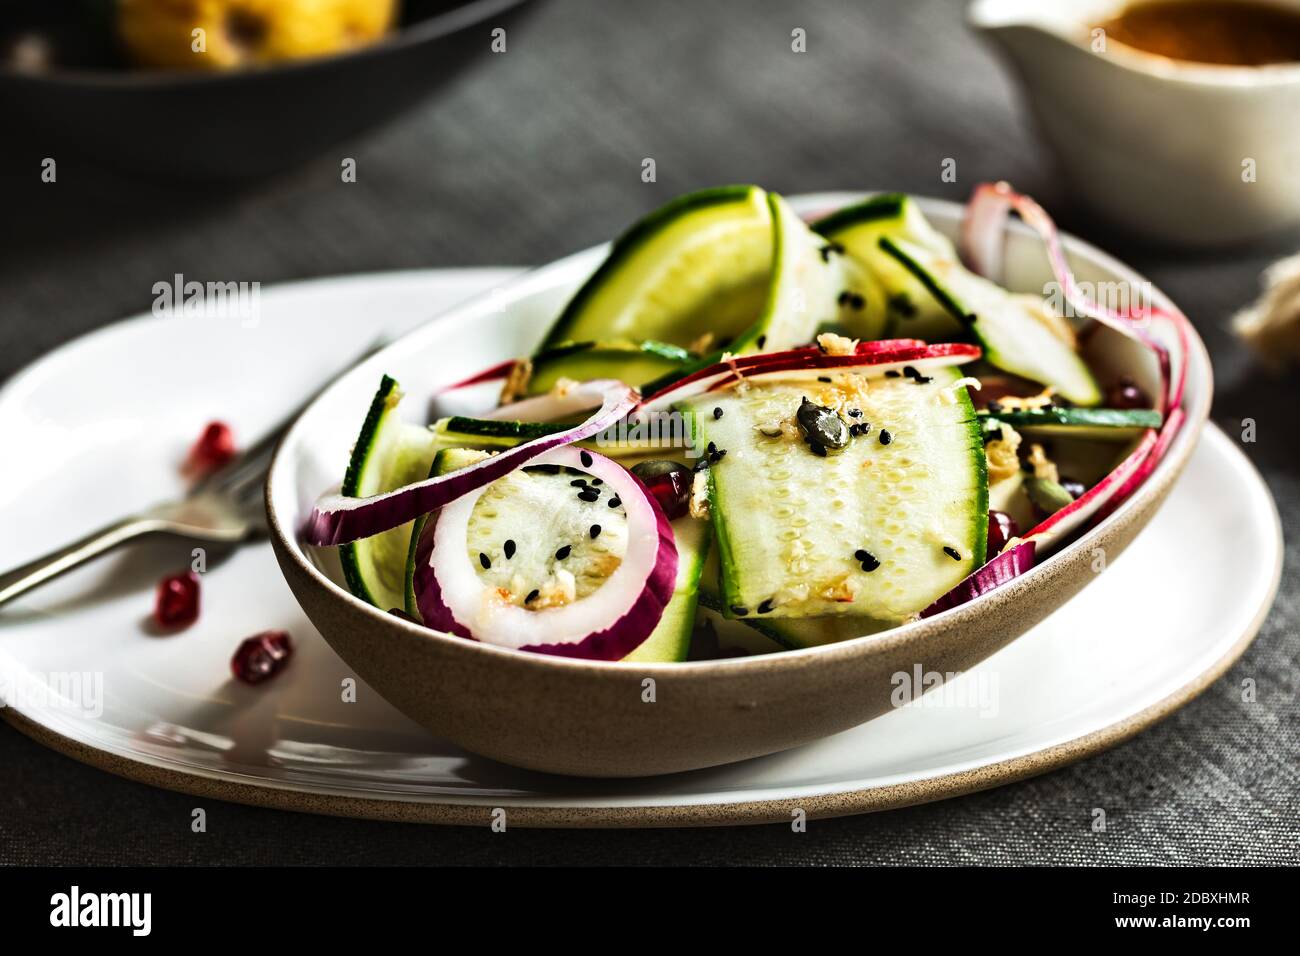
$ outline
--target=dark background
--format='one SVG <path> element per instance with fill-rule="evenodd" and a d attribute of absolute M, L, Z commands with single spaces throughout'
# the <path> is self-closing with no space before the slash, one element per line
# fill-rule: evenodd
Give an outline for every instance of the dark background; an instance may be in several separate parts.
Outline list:
<path fill-rule="evenodd" d="M 197 279 L 274 281 L 369 270 L 478 264 L 538 264 L 608 238 L 634 218 L 680 192 L 719 182 L 753 181 L 781 192 L 885 188 L 962 199 L 979 180 L 1004 178 L 1040 199 L 1067 227 L 1136 265 L 1183 306 L 1210 345 L 1218 383 L 1214 418 L 1233 435 L 1247 416 L 1258 421 L 1258 442 L 1243 446 L 1272 487 L 1288 531 L 1300 526 L 1295 381 L 1262 375 L 1226 330 L 1231 313 L 1257 293 L 1259 270 L 1299 240 L 1265 249 L 1211 253 L 1170 252 L 1127 239 L 1074 206 L 994 56 L 966 29 L 956 0 L 781 2 L 552 0 L 510 33 L 507 54 L 485 56 L 442 94 L 375 135 L 331 150 L 314 164 L 252 185 L 164 186 L 114 178 L 60 152 L 57 184 L 40 183 L 41 142 L 0 140 L 0 380 L 62 342 L 125 315 L 148 310 L 153 282 L 178 272 Z M 207 802 L 209 833 L 189 832 L 191 798 L 127 782 L 52 753 L 0 723 L 0 863 L 1022 863 L 1296 863 L 1300 817 L 1300 710 L 1297 706 L 1300 582 L 1292 539 L 1279 600 L 1257 640 L 1228 675 L 1164 723 L 1108 753 L 1030 781 L 961 799 L 863 817 L 815 822 L 800 836 L 785 826 L 695 831 L 510 831 L 506 837 L 476 830 L 339 820 Z M 1239 689 L 1245 676 L 1258 682 L 1258 703 L 1241 704 Z M 358 182 L 340 183 L 341 158 L 356 157 Z M 204 116 L 177 116 L 173 135 L 183 138 Z M 1090 831 L 1093 807 L 1107 808 L 1108 832 Z M 807 30 L 807 53 L 789 51 L 794 27 Z M 640 182 L 644 157 L 657 161 L 657 183 Z M 940 182 L 941 162 L 957 161 L 958 183 Z M 489 44 L 486 27 L 465 42 Z"/>

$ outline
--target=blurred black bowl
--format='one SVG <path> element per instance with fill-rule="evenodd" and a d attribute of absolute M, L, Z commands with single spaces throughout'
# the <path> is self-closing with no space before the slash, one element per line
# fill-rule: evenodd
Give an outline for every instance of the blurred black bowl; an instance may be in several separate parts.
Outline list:
<path fill-rule="evenodd" d="M 474 57 L 491 55 L 492 29 L 516 23 L 526 0 L 470 0 L 463 2 L 406 0 L 399 26 L 381 42 L 343 54 L 235 71 L 203 74 L 129 69 L 117 63 L 110 37 L 98 37 L 81 22 L 85 14 L 50 16 L 46 2 L 24 17 L 22 5 L 0 4 L 0 34 L 9 45 L 9 58 L 0 65 L 0 120 L 11 142 L 37 148 L 40 155 L 57 156 L 63 148 L 125 173 L 181 179 L 241 179 L 271 173 L 315 158 L 327 147 L 389 120 L 449 80 Z M 14 41 L 21 25 L 34 20 L 41 38 L 52 40 L 52 64 L 36 68 L 14 64 Z"/>

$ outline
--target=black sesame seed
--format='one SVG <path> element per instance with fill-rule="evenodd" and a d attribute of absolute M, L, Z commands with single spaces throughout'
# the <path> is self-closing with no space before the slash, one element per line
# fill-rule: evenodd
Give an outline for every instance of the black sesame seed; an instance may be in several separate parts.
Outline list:
<path fill-rule="evenodd" d="M 746 606 L 734 605 L 730 607 L 732 613 L 739 617 L 745 616 L 750 612 Z"/>
<path fill-rule="evenodd" d="M 533 588 L 528 594 L 525 598 L 525 603 L 531 603 L 539 597 L 539 590 Z"/>
<path fill-rule="evenodd" d="M 914 366 L 908 365 L 903 368 L 902 372 L 905 377 L 916 379 L 920 374 Z"/>
<path fill-rule="evenodd" d="M 767 339 L 766 335 L 761 335 L 756 339 L 756 344 L 759 349 L 762 349 L 765 345 Z"/>
<path fill-rule="evenodd" d="M 556 560 L 563 560 L 570 556 L 571 550 L 571 545 L 565 545 L 558 549 L 555 553 Z"/>
<path fill-rule="evenodd" d="M 763 614 L 770 613 L 774 608 L 773 600 L 769 598 L 759 604 L 757 610 L 759 614 Z"/>
<path fill-rule="evenodd" d="M 832 379 L 827 376 L 819 376 L 817 379 L 818 382 L 825 383 L 831 383 Z"/>
<path fill-rule="evenodd" d="M 715 442 L 711 441 L 706 445 L 706 451 L 710 456 L 717 451 L 717 447 Z"/>
<path fill-rule="evenodd" d="M 571 480 L 570 485 L 571 487 L 575 487 L 584 488 L 587 486 L 587 480 L 580 478 Z"/>
<path fill-rule="evenodd" d="M 715 420 L 723 417 L 724 411 L 721 407 L 715 407 L 712 411 L 712 415 Z"/>
<path fill-rule="evenodd" d="M 840 293 L 837 299 L 837 303 L 841 306 L 848 304 L 851 300 L 852 294 L 850 291 L 846 290 Z"/>
<path fill-rule="evenodd" d="M 902 373 L 895 369 L 890 369 L 885 372 L 885 377 L 890 378 L 900 378 Z"/>
<path fill-rule="evenodd" d="M 599 486 L 603 484 L 603 480 L 599 478 L 593 478 L 590 483 L 595 486 Z"/>
<path fill-rule="evenodd" d="M 511 539 L 507 539 L 504 543 L 504 553 L 507 560 L 512 558 L 516 550 L 516 543 Z"/>
<path fill-rule="evenodd" d="M 583 466 L 588 468 L 592 466 L 593 462 L 592 456 L 586 451 L 582 451 L 580 454 L 580 460 Z"/>
<path fill-rule="evenodd" d="M 491 569 L 491 559 L 484 553 L 480 552 L 479 559 L 481 566 L 486 570 Z"/>
<path fill-rule="evenodd" d="M 864 549 L 858 549 L 854 554 L 855 559 L 861 562 L 866 561 L 871 554 Z"/>
<path fill-rule="evenodd" d="M 959 551 L 949 546 L 944 546 L 943 551 L 945 554 L 954 560 L 960 561 L 962 557 Z"/>
<path fill-rule="evenodd" d="M 578 499 L 584 502 L 593 503 L 599 500 L 600 494 L 598 490 L 589 488 L 578 494 Z"/>
<path fill-rule="evenodd" d="M 601 533 L 601 526 L 598 524 L 592 524 L 589 530 L 589 534 L 592 539 L 596 539 Z"/>
<path fill-rule="evenodd" d="M 973 325 L 977 321 L 978 317 L 975 313 L 969 313 L 965 318 L 966 323 Z"/>
<path fill-rule="evenodd" d="M 850 298 L 850 305 L 853 310 L 862 310 L 865 306 L 865 298 L 860 294 L 854 293 Z"/>
<path fill-rule="evenodd" d="M 708 460 L 711 464 L 719 462 L 727 453 L 727 449 L 717 449 L 708 456 Z"/>
<path fill-rule="evenodd" d="M 622 503 L 620 498 L 614 497 L 609 500 L 608 505 L 611 508 L 616 508 L 620 507 Z"/>
<path fill-rule="evenodd" d="M 860 558 L 861 566 L 861 570 L 868 573 L 872 572 L 880 567 L 880 561 L 873 555 L 869 552 L 861 551 L 854 554 L 857 557 L 864 554 L 866 556 Z"/>
<path fill-rule="evenodd" d="M 854 409 L 849 409 L 847 413 L 849 417 L 858 418 L 862 417 L 863 413 L 861 409 L 853 408 Z"/>
<path fill-rule="evenodd" d="M 913 378 L 915 383 L 920 385 L 927 384 L 933 381 L 933 377 L 929 376 L 918 375 Z"/>
<path fill-rule="evenodd" d="M 881 429 L 878 438 L 880 445 L 888 445 L 892 442 L 893 437 L 887 429 Z"/>
<path fill-rule="evenodd" d="M 997 413 L 1002 411 L 1003 407 L 1001 403 L 994 401 L 988 403 L 986 408 L 989 413 Z"/>

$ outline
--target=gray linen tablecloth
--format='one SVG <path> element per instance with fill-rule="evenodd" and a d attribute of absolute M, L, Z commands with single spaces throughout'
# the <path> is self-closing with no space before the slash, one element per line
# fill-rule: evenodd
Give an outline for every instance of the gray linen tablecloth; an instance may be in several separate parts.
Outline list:
<path fill-rule="evenodd" d="M 783 192 L 887 187 L 961 199 L 978 179 L 1005 178 L 1037 196 L 1069 227 L 1135 264 L 1182 303 L 1214 351 L 1218 391 L 1214 417 L 1223 424 L 1255 417 L 1260 439 L 1246 448 L 1275 494 L 1288 531 L 1300 527 L 1300 440 L 1294 383 L 1261 376 L 1226 330 L 1231 311 L 1256 293 L 1258 273 L 1277 249 L 1214 254 L 1175 253 L 1127 240 L 1073 206 L 997 62 L 965 28 L 956 2 L 761 2 L 553 0 L 511 34 L 508 54 L 485 57 L 443 94 L 367 140 L 337 148 L 312 165 L 252 186 L 179 189 L 111 179 L 69 156 L 60 163 L 58 188 L 41 185 L 30 163 L 40 144 L 12 142 L 1 151 L 4 220 L 0 238 L 0 377 L 75 336 L 149 306 L 152 283 L 171 274 L 276 281 L 339 273 L 436 266 L 540 263 L 607 238 L 635 217 L 681 191 L 721 182 L 753 181 Z M 0 723 L 0 863 L 712 863 L 1296 863 L 1300 822 L 1300 722 L 1297 717 L 1300 581 L 1293 538 L 1280 596 L 1257 641 L 1226 677 L 1184 710 L 1123 746 L 1044 777 L 961 799 L 864 817 L 816 822 L 798 836 L 785 826 L 687 832 L 564 832 L 449 829 L 331 819 L 208 802 L 208 833 L 190 833 L 191 798 L 124 781 L 48 751 Z M 1247 675 L 1259 684 L 1258 704 L 1242 705 L 1237 687 Z M 340 184 L 341 156 L 357 157 L 358 183 Z M 1107 807 L 1109 830 L 1091 832 L 1091 808 Z M 791 30 L 807 30 L 807 54 L 790 53 Z M 957 160 L 958 183 L 939 181 L 944 158 Z M 640 181 L 645 157 L 656 159 L 657 183 Z"/>

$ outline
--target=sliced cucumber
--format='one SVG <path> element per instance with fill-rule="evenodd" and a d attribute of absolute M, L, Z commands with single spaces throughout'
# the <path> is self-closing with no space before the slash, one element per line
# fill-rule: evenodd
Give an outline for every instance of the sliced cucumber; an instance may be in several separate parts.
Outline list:
<path fill-rule="evenodd" d="M 711 442 L 727 455 L 709 468 L 709 501 L 721 569 L 725 613 L 737 617 L 814 617 L 848 614 L 894 624 L 925 608 L 983 562 L 987 527 L 987 474 L 981 434 L 958 370 L 936 368 L 927 381 L 840 375 L 830 381 L 757 385 L 700 400 L 700 413 L 693 416 L 699 444 Z M 789 426 L 782 430 L 806 397 L 815 404 L 841 410 L 860 409 L 864 415 L 844 420 L 871 423 L 870 433 L 852 439 L 845 450 L 820 457 Z M 889 431 L 889 443 L 881 444 L 882 430 Z"/>
<path fill-rule="evenodd" d="M 546 422 L 529 422 L 453 416 L 437 420 L 430 430 L 440 446 L 486 450 L 508 448 L 571 428 L 569 424 Z M 683 448 L 689 443 L 691 437 L 670 418 L 650 418 L 639 428 L 632 426 L 621 432 L 612 430 L 578 444 L 595 449 L 609 457 L 622 459 L 647 454 L 656 450 Z"/>
<path fill-rule="evenodd" d="M 999 368 L 1052 387 L 1061 395 L 1078 405 L 1090 406 L 1101 402 L 1101 393 L 1089 369 L 1075 350 L 1044 323 L 1030 313 L 1024 303 L 999 286 L 965 269 L 955 258 L 940 254 L 906 239 L 884 236 L 879 239 L 881 248 L 911 272 L 954 317 L 965 322 L 983 347 L 985 359 Z"/>
<path fill-rule="evenodd" d="M 1158 411 L 1147 409 L 1068 408 L 1048 406 L 1040 408 L 1017 410 L 1006 409 L 979 412 L 981 422 L 1003 422 L 1024 433 L 1067 438 L 1120 441 L 1129 441 L 1148 429 L 1160 427 L 1164 418 Z"/>
<path fill-rule="evenodd" d="M 772 266 L 766 304 L 757 322 L 727 347 L 734 354 L 756 351 L 779 350 L 812 342 L 821 326 L 831 324 L 846 326 L 856 338 L 877 338 L 887 325 L 883 291 L 867 271 L 838 253 L 825 239 L 812 231 L 780 195 L 767 194 L 773 226 Z"/>
<path fill-rule="evenodd" d="M 623 659 L 627 661 L 646 663 L 682 661 L 688 658 L 695 626 L 702 570 L 708 554 L 712 528 L 708 522 L 685 516 L 672 523 L 678 554 L 678 571 L 675 591 L 655 629 L 637 649 Z"/>
<path fill-rule="evenodd" d="M 354 448 L 341 489 L 343 496 L 369 497 L 421 480 L 427 475 L 437 446 L 434 437 L 426 427 L 403 423 L 396 413 L 401 394 L 397 381 L 385 375 L 372 401 Z M 384 610 L 403 606 L 403 572 L 412 526 L 408 523 L 388 532 L 340 546 L 340 558 L 345 581 L 353 594 Z"/>
<path fill-rule="evenodd" d="M 622 511 L 611 511 L 605 502 L 585 502 L 576 497 L 571 474 L 540 472 L 525 468 L 498 480 L 475 507 L 467 547 L 482 564 L 481 554 L 488 560 L 483 575 L 511 593 L 519 604 L 535 587 L 538 591 L 555 584 L 560 570 L 572 574 L 576 596 L 592 592 L 617 566 L 620 542 L 626 543 L 626 517 Z M 711 529 L 708 523 L 685 516 L 672 524 L 679 557 L 675 592 L 656 628 L 626 660 L 647 663 L 685 660 L 690 650 L 701 570 L 707 555 Z M 488 453 L 478 450 L 446 447 L 437 453 L 429 474 L 445 474 L 481 461 Z M 404 605 L 407 613 L 419 619 L 419 612 L 413 587 L 416 545 L 428 515 L 416 520 L 405 562 Z M 567 545 L 570 549 L 560 568 L 555 551 Z M 594 538 L 590 531 L 598 525 L 600 530 Z"/>
<path fill-rule="evenodd" d="M 892 193 L 880 195 L 840 210 L 813 224 L 814 230 L 827 239 L 842 246 L 849 257 L 874 276 L 888 301 L 883 327 L 873 338 L 903 336 L 932 341 L 962 334 L 964 329 L 917 278 L 879 247 L 882 235 L 906 239 L 941 256 L 955 257 L 956 253 L 950 241 L 930 225 L 915 202 L 907 195 Z"/>
<path fill-rule="evenodd" d="M 857 616 L 827 616 L 811 618 L 748 617 L 737 619 L 736 623 L 745 625 L 786 650 L 795 650 L 831 644 L 883 631 L 895 625 Z M 699 605 L 727 617 L 720 592 L 714 585 L 700 585 Z"/>
<path fill-rule="evenodd" d="M 540 353 L 532 359 L 532 371 L 526 394 L 535 395 L 547 393 L 563 378 L 579 381 L 613 378 L 635 387 L 656 378 L 678 371 L 694 360 L 695 356 L 683 348 L 652 340 L 639 343 L 629 342 L 594 342 L 568 343 Z"/>
<path fill-rule="evenodd" d="M 771 264 L 771 217 L 766 193 L 758 187 L 741 185 L 709 189 L 680 197 L 640 221 L 615 242 L 606 260 L 572 298 L 544 341 L 544 350 L 572 340 L 651 339 L 684 347 L 711 331 L 722 345 L 749 329 L 763 310 Z"/>

